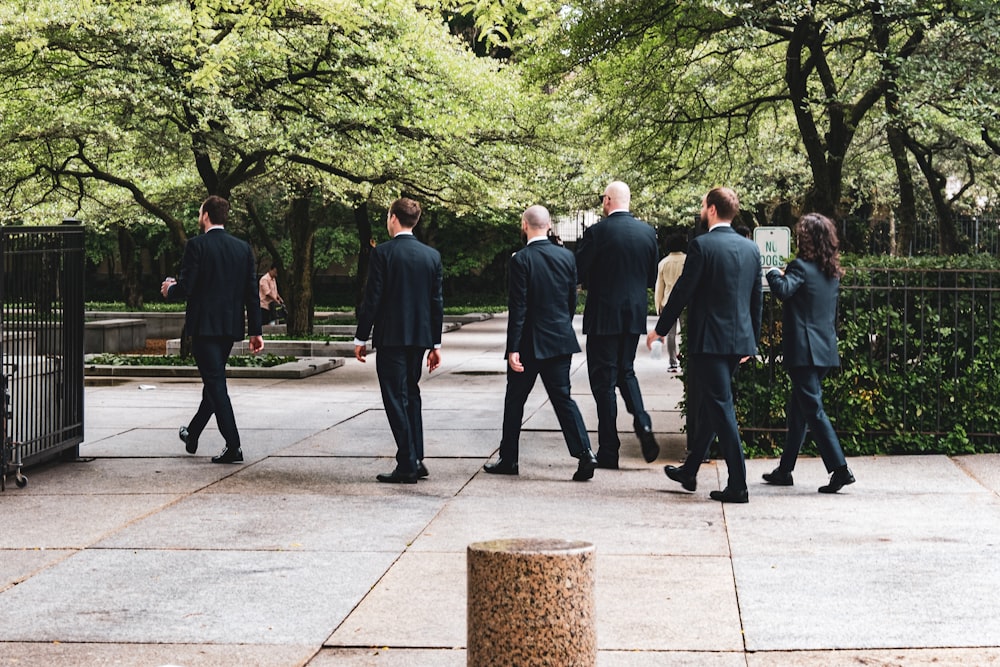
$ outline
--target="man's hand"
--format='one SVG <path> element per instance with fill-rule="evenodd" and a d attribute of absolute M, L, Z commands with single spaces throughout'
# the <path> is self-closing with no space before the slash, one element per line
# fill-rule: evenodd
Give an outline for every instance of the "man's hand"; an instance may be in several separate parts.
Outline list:
<path fill-rule="evenodd" d="M 519 373 L 524 372 L 524 367 L 520 360 L 520 356 L 519 352 L 512 352 L 508 354 L 508 363 L 510 368 L 515 372 Z"/>
<path fill-rule="evenodd" d="M 354 355 L 357 360 L 363 363 L 367 362 L 366 361 L 367 345 L 355 345 L 355 353 Z"/>
<path fill-rule="evenodd" d="M 440 348 L 430 349 L 427 358 L 427 364 L 429 373 L 434 371 L 440 366 L 441 360 Z"/>
<path fill-rule="evenodd" d="M 169 290 L 172 285 L 176 284 L 176 280 L 172 277 L 166 277 L 161 284 L 161 294 L 165 299 L 168 295 Z"/>
<path fill-rule="evenodd" d="M 662 337 L 656 332 L 655 328 L 647 334 L 647 349 L 652 350 L 652 343 L 656 340 L 660 339 Z"/>
<path fill-rule="evenodd" d="M 262 350 L 264 346 L 264 342 L 262 336 L 259 335 L 255 336 L 249 336 L 249 347 L 250 351 L 254 354 L 258 354 Z"/>

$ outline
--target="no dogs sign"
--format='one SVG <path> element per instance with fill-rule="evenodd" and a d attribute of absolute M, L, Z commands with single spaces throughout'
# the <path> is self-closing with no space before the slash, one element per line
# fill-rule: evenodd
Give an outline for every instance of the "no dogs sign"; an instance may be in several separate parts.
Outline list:
<path fill-rule="evenodd" d="M 782 226 L 765 226 L 755 228 L 753 232 L 753 239 L 761 253 L 761 267 L 784 267 L 791 253 L 790 242 L 790 228 Z"/>

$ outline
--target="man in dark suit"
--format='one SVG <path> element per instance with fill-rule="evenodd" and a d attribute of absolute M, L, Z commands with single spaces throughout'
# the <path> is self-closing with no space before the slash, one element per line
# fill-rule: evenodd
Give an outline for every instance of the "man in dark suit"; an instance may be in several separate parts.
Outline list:
<path fill-rule="evenodd" d="M 579 283 L 587 292 L 583 323 L 589 378 L 598 413 L 598 468 L 618 469 L 620 442 L 617 431 L 617 387 L 633 420 L 633 427 L 639 439 L 644 459 L 652 463 L 660 453 L 652 429 L 651 419 L 645 409 L 634 369 L 634 360 L 639 339 L 647 331 L 648 289 L 654 286 L 657 274 L 658 252 L 655 230 L 629 214 L 630 190 L 625 183 L 614 180 L 600 197 L 605 217 L 584 232 L 576 255 Z"/>
<path fill-rule="evenodd" d="M 202 400 L 197 412 L 187 427 L 180 427 L 179 433 L 188 453 L 195 454 L 199 439 L 211 416 L 215 414 L 218 427 L 225 440 L 225 450 L 211 459 L 213 463 L 238 463 L 243 461 L 240 438 L 227 388 L 225 367 L 234 342 L 244 338 L 244 315 L 249 329 L 249 350 L 255 354 L 264 349 L 253 252 L 249 244 L 230 235 L 224 228 L 231 205 L 224 198 L 212 195 L 204 201 L 199 210 L 199 228 L 203 233 L 188 240 L 185 246 L 180 273 L 177 279 L 166 278 L 161 285 L 161 293 L 167 299 L 187 299 L 184 333 L 192 338 L 192 351 L 203 382 Z"/>
<path fill-rule="evenodd" d="M 377 349 L 376 368 L 387 418 L 397 446 L 396 467 L 391 473 L 377 475 L 378 482 L 413 484 L 429 475 L 423 462 L 424 452 L 421 397 L 418 383 L 421 376 L 424 353 L 429 350 L 426 363 L 430 373 L 440 365 L 440 352 L 443 321 L 442 266 L 439 252 L 417 240 L 412 231 L 421 216 L 420 204 L 408 198 L 400 198 L 391 204 L 387 218 L 387 227 L 391 240 L 374 248 L 371 254 L 365 297 L 358 314 L 358 323 L 355 335 L 355 357 L 363 363 L 366 359 L 366 343 L 374 328 L 373 345 Z"/>
<path fill-rule="evenodd" d="M 527 240 L 526 247 L 511 257 L 509 273 L 509 313 L 506 350 L 508 366 L 502 435 L 498 461 L 484 465 L 485 472 L 493 474 L 518 475 L 519 439 L 525 404 L 539 374 L 555 411 L 570 454 L 580 462 L 572 480 L 583 481 L 591 479 L 597 464 L 581 414 L 571 395 L 570 371 L 572 355 L 580 350 L 573 327 L 576 304 L 576 267 L 573 254 L 548 238 L 547 233 L 551 226 L 550 214 L 545 207 L 538 205 L 527 208 L 522 217 L 522 231 Z"/>
<path fill-rule="evenodd" d="M 738 197 L 730 188 L 714 188 L 703 199 L 701 216 L 709 231 L 691 241 L 683 270 L 654 329 L 647 335 L 647 345 L 668 332 L 683 309 L 687 306 L 689 453 L 683 466 L 665 466 L 665 474 L 691 492 L 696 489 L 696 475 L 712 441 L 718 436 L 719 444 L 727 463 L 729 478 L 724 491 L 711 491 L 711 498 L 724 502 L 748 503 L 744 456 L 732 394 L 732 377 L 741 361 L 756 353 L 760 330 L 762 304 L 759 250 L 753 242 L 734 231 L 730 223 L 739 211 Z"/>

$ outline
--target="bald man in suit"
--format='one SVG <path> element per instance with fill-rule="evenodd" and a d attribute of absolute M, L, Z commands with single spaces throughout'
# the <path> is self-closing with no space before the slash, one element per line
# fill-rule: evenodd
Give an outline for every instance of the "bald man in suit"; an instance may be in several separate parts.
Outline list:
<path fill-rule="evenodd" d="M 573 354 L 580 351 L 573 325 L 576 303 L 576 267 L 573 254 L 548 238 L 547 233 L 551 228 L 551 218 L 546 208 L 538 205 L 527 208 L 522 217 L 522 232 L 527 240 L 525 248 L 514 254 L 510 260 L 509 307 L 506 353 L 508 364 L 502 435 L 498 461 L 484 465 L 484 471 L 491 474 L 518 475 L 519 438 L 525 403 L 539 375 L 558 419 L 570 455 L 578 460 L 578 467 L 572 478 L 575 482 L 592 479 L 597 464 L 579 408 L 571 396 L 570 369 Z"/>
<path fill-rule="evenodd" d="M 619 180 L 608 185 L 600 198 L 605 217 L 585 231 L 579 244 L 576 256 L 579 282 L 587 292 L 583 321 L 589 378 L 598 413 L 598 467 L 612 469 L 619 468 L 620 441 L 617 430 L 618 409 L 616 388 L 620 391 L 627 410 L 633 417 L 633 427 L 640 443 L 645 462 L 653 462 L 660 453 L 653 433 L 651 419 L 645 408 L 634 368 L 634 359 L 641 336 L 647 331 L 648 289 L 655 285 L 658 265 L 658 249 L 655 230 L 649 225 L 634 218 L 629 211 L 631 194 L 628 186 Z"/>

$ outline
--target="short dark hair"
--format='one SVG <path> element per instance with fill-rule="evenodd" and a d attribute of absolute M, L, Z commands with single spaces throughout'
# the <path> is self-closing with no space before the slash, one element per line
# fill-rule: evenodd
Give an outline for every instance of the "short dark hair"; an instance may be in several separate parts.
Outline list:
<path fill-rule="evenodd" d="M 230 203 L 226 199 L 216 195 L 211 195 L 202 202 L 201 207 L 201 211 L 207 213 L 213 225 L 220 225 L 224 226 L 227 222 L 230 209 Z"/>
<path fill-rule="evenodd" d="M 402 227 L 409 229 L 415 227 L 419 220 L 421 215 L 421 208 L 418 202 L 409 198 L 403 197 L 394 201 L 390 206 L 389 213 L 396 216 Z"/>
<path fill-rule="evenodd" d="M 725 187 L 716 187 L 709 191 L 705 199 L 706 207 L 715 206 L 717 214 L 722 221 L 729 220 L 733 220 L 739 212 L 739 201 L 737 195 L 732 189 Z"/>
<path fill-rule="evenodd" d="M 668 235 L 665 241 L 665 249 L 667 253 L 678 252 L 683 252 L 686 250 L 687 242 L 686 235 L 679 233 L 675 233 Z"/>

